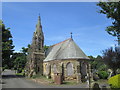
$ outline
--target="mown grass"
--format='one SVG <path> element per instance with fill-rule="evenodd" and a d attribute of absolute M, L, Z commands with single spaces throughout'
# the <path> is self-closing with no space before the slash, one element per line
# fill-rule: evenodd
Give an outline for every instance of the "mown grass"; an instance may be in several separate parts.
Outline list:
<path fill-rule="evenodd" d="M 93 81 L 93 82 L 100 83 L 107 83 L 108 85 L 108 80 L 106 79 L 101 79 L 97 81 Z"/>
<path fill-rule="evenodd" d="M 35 75 L 30 78 L 34 79 L 38 79 L 45 82 L 50 82 L 47 84 L 52 85 L 56 85 L 52 79 L 50 77 L 49 79 L 44 76 L 39 75 Z M 79 84 L 75 81 L 62 81 L 64 82 L 60 85 L 76 85 Z"/>
<path fill-rule="evenodd" d="M 23 76 L 23 73 L 16 73 L 16 75 Z"/>
<path fill-rule="evenodd" d="M 30 78 L 37 79 L 41 79 L 41 80 L 53 82 L 53 80 L 52 79 L 48 79 L 44 76 L 37 74 L 39 75 L 35 75 Z"/>
<path fill-rule="evenodd" d="M 16 75 L 20 76 L 24 76 L 24 71 L 23 69 L 21 73 L 16 73 Z"/>

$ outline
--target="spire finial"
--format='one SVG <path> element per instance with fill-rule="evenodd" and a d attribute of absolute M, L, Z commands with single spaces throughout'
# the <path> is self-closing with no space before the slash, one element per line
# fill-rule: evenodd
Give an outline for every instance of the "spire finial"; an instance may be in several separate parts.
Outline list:
<path fill-rule="evenodd" d="M 40 16 L 40 12 L 38 18 L 40 20 L 41 20 Z"/>
<path fill-rule="evenodd" d="M 71 31 L 70 35 L 71 33 L 71 38 L 72 40 L 72 35 L 73 33 Z"/>
<path fill-rule="evenodd" d="M 38 19 L 37 25 L 39 25 L 37 26 L 41 25 L 41 21 L 40 14 L 39 12 Z"/>

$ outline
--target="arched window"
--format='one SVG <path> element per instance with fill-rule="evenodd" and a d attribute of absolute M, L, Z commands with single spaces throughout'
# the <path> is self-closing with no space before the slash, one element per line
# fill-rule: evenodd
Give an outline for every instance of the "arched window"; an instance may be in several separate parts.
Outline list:
<path fill-rule="evenodd" d="M 84 76 L 88 75 L 87 74 L 87 66 L 85 62 L 82 62 L 81 65 L 81 74 Z"/>
<path fill-rule="evenodd" d="M 57 73 L 57 67 L 55 63 L 53 66 L 53 72 L 56 73 Z"/>
<path fill-rule="evenodd" d="M 69 62 L 66 67 L 67 69 L 67 74 L 68 76 L 72 76 L 74 73 L 73 64 Z"/>
<path fill-rule="evenodd" d="M 51 68 L 49 64 L 47 64 L 45 65 L 46 73 L 47 74 L 49 74 L 51 69 L 49 68 Z"/>

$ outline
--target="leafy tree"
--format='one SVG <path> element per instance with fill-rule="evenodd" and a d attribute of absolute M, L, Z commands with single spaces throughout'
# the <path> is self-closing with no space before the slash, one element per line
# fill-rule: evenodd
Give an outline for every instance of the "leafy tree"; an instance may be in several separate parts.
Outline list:
<path fill-rule="evenodd" d="M 105 62 L 109 67 L 110 68 L 113 70 L 114 75 L 116 75 L 116 71 L 119 67 L 120 69 L 120 49 L 119 48 L 115 48 L 115 50 L 112 48 L 110 48 L 103 51 L 103 59 Z"/>
<path fill-rule="evenodd" d="M 13 53 L 13 48 L 14 48 L 13 44 L 12 37 L 10 30 L 9 29 L 11 28 L 5 28 L 5 26 L 2 22 L 2 66 L 4 67 L 11 68 L 11 62 L 10 57 Z"/>
<path fill-rule="evenodd" d="M 106 30 L 110 35 L 115 36 L 117 37 L 118 41 L 118 45 L 120 45 L 120 1 L 118 2 L 109 2 L 111 0 L 107 0 L 109 1 L 107 2 L 100 2 L 96 5 L 101 7 L 101 11 L 100 9 L 99 13 L 105 14 L 107 18 L 109 18 L 113 20 L 112 25 L 107 27 Z"/>
<path fill-rule="evenodd" d="M 96 72 L 96 70 L 98 71 L 102 71 L 100 70 L 105 71 L 107 70 L 107 66 L 104 64 L 103 59 L 99 54 L 96 58 L 92 56 L 87 56 L 94 61 L 91 62 L 92 69 Z"/>
<path fill-rule="evenodd" d="M 99 55 L 94 59 L 100 61 L 102 60 L 102 57 Z"/>
<path fill-rule="evenodd" d="M 99 63 L 95 61 L 95 57 L 91 56 L 87 56 L 92 60 L 93 60 L 91 63 L 92 69 L 96 69 L 97 63 Z"/>
<path fill-rule="evenodd" d="M 12 57 L 11 58 L 13 62 L 13 65 L 15 66 L 13 66 L 15 70 L 24 69 L 26 62 L 26 55 L 23 53 L 13 53 Z"/>
<path fill-rule="evenodd" d="M 28 48 L 22 47 L 22 50 L 21 51 L 25 54 L 27 54 Z"/>
<path fill-rule="evenodd" d="M 14 69 L 20 71 L 25 68 L 26 63 L 27 61 L 27 57 L 28 49 L 30 46 L 30 44 L 28 44 L 28 47 L 22 47 L 22 48 L 21 52 L 17 53 L 16 52 L 14 53 L 13 54 L 11 58 L 11 60 L 13 63 L 13 65 L 12 65 Z"/>
<path fill-rule="evenodd" d="M 50 46 L 44 45 L 44 51 L 48 51 L 47 50 L 49 47 Z"/>
<path fill-rule="evenodd" d="M 92 60 L 96 59 L 94 58 L 96 57 L 91 56 L 87 56 Z"/>
<path fill-rule="evenodd" d="M 22 47 L 22 48 L 21 52 L 25 54 L 26 56 L 28 53 L 28 48 L 30 48 L 30 44 L 29 43 L 27 47 Z"/>

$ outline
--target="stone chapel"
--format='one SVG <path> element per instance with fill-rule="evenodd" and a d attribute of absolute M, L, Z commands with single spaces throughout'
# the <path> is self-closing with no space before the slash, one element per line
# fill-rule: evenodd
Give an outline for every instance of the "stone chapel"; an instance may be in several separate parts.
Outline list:
<path fill-rule="evenodd" d="M 54 81 L 54 75 L 57 73 L 61 74 L 64 81 L 65 80 L 78 80 L 82 81 L 85 80 L 85 81 L 89 78 L 87 77 L 92 77 L 91 70 L 89 62 L 90 60 L 85 54 L 74 41 L 72 37 L 68 39 L 54 45 L 50 46 L 46 52 L 45 53 L 43 46 L 44 48 L 44 35 L 42 29 L 41 20 L 39 15 L 38 20 L 38 22 L 36 26 L 36 29 L 34 33 L 32 43 L 28 51 L 29 52 L 28 55 L 27 59 L 28 59 L 26 66 L 27 76 L 31 77 L 33 75 L 38 74 L 46 76 L 48 78 L 52 78 Z"/>

